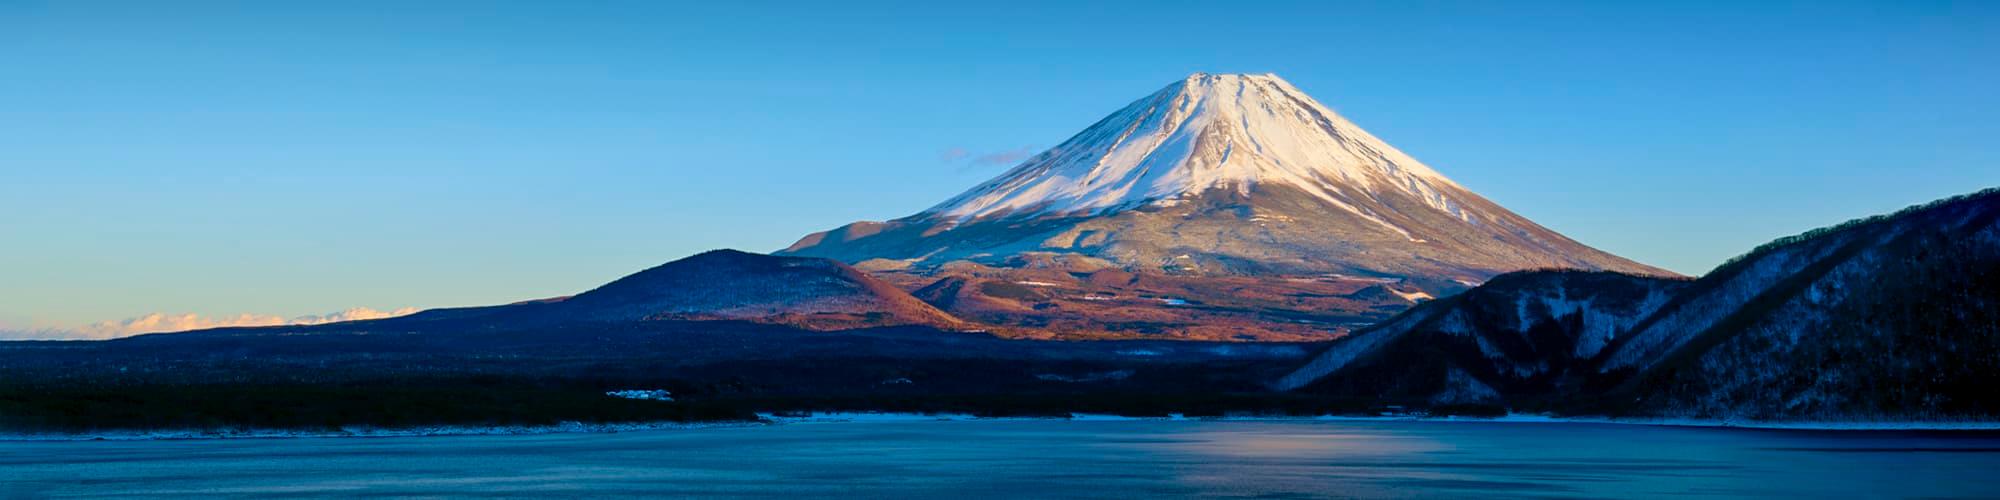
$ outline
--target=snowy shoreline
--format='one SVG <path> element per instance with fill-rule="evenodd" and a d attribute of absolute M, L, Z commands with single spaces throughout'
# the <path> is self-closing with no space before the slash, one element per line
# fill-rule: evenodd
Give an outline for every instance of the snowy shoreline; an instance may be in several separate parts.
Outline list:
<path fill-rule="evenodd" d="M 700 423 L 657 422 L 647 423 L 590 424 L 573 422 L 542 426 L 437 426 L 402 428 L 351 427 L 337 430 L 248 429 L 207 430 L 203 429 L 133 431 L 104 431 L 71 433 L 51 432 L 0 432 L 0 442 L 21 441 L 140 441 L 165 440 L 256 439 L 318 438 L 384 438 L 407 437 L 539 435 L 582 433 L 607 433 L 763 426 L 771 423 L 763 421 L 731 421 Z"/>
<path fill-rule="evenodd" d="M 2000 421 L 1846 421 L 1777 422 L 1682 419 L 1622 419 L 1515 414 L 1502 417 L 1433 417 L 1410 415 L 1354 416 L 1264 416 L 1186 417 L 1177 413 L 1164 417 L 1134 417 L 1104 414 L 1073 414 L 1069 417 L 981 417 L 969 414 L 838 412 L 802 416 L 758 415 L 762 420 L 701 423 L 677 423 L 671 422 L 604 424 L 567 423 L 545 426 L 442 426 L 407 428 L 345 428 L 333 431 L 262 429 L 18 433 L 0 432 L 0 441 L 120 441 L 307 438 L 368 438 L 532 435 L 633 432 L 753 427 L 766 425 L 911 422 L 1014 421 L 1134 422 L 1139 421 L 1220 422 L 1372 422 L 1597 424 L 1757 430 L 1846 431 L 1929 431 L 1952 432 L 2000 431 Z"/>

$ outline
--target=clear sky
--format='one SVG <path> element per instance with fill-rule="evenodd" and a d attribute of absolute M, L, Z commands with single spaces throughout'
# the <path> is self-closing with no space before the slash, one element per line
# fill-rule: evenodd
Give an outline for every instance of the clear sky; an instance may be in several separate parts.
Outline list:
<path fill-rule="evenodd" d="M 1004 170 L 1017 150 L 1050 147 L 1116 109 L 1192 72 L 1275 72 L 1399 148 L 1494 201 L 1586 244 L 1691 275 L 1775 237 L 2000 183 L 2000 2 L 1681 2 L 1470 3 L 1052 2 L 769 3 L 761 2 L 121 2 L 0 0 L 0 328 L 61 327 L 159 312 L 300 315 L 364 306 L 380 309 L 485 304 L 572 293 L 640 269 L 709 248 L 773 251 L 808 233 L 855 220 L 907 216 Z"/>

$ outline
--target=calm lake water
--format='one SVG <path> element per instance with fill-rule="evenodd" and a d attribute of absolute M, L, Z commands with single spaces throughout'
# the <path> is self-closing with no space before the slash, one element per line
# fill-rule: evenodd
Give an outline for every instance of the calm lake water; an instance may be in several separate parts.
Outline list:
<path fill-rule="evenodd" d="M 1256 421 L 1051 421 L 925 421 L 804 423 L 770 426 L 611 433 L 391 438 L 335 438 L 58 442 L 0 442 L 0 497 L 133 495 L 272 496 L 431 495 L 629 496 L 1100 497 L 1202 496 L 1217 497 L 1632 497 L 1639 496 L 2000 497 L 2000 435 L 1734 430 L 1575 423 Z"/>

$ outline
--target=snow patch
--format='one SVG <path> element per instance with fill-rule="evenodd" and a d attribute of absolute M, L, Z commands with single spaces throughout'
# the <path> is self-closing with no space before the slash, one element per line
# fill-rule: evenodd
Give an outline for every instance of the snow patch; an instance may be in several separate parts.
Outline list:
<path fill-rule="evenodd" d="M 758 421 L 700 423 L 651 422 L 629 423 L 593 423 L 565 422 L 553 425 L 529 426 L 437 426 L 394 428 L 382 428 L 358 426 L 328 430 L 261 429 L 196 429 L 129 431 L 98 431 L 78 433 L 0 433 L 0 441 L 80 441 L 103 440 L 127 441 L 142 440 L 241 439 L 298 438 L 464 436 L 477 435 L 524 435 L 570 433 L 606 433 L 685 429 L 720 428 L 765 425 Z"/>
<path fill-rule="evenodd" d="M 609 391 L 605 393 L 608 396 L 626 399 L 645 400 L 669 402 L 674 401 L 669 391 L 656 389 L 652 390 L 621 390 Z"/>

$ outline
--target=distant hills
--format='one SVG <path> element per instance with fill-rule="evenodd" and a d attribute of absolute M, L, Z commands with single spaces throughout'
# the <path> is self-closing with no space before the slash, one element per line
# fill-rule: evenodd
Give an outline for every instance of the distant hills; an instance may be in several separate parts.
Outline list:
<path fill-rule="evenodd" d="M 1530 404 L 1571 411 L 1705 418 L 1776 419 L 1909 419 L 1989 418 L 2000 414 L 2000 341 L 2000 190 L 1991 189 L 1773 241 L 1694 280 L 1572 271 L 1533 271 L 1504 275 L 1470 291 L 1420 306 L 1338 342 L 1274 385 L 1279 389 L 1445 404 Z"/>
<path fill-rule="evenodd" d="M 815 330 L 829 330 L 908 325 L 958 328 L 964 323 L 897 288 L 839 262 L 817 258 L 772 256 L 732 250 L 713 250 L 647 269 L 573 296 L 499 306 L 434 310 L 388 321 L 392 324 L 444 321 L 512 328 L 576 324 L 671 320 L 732 320 L 786 325 Z"/>

